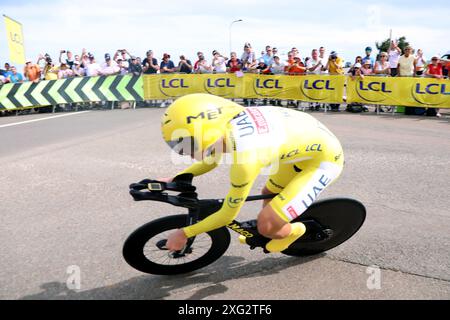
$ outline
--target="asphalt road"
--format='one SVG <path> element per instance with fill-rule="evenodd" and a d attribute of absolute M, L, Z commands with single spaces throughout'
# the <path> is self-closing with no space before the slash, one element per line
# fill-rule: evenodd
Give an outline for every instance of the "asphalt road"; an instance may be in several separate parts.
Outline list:
<path fill-rule="evenodd" d="M 267 255 L 239 244 L 235 235 L 227 254 L 211 266 L 189 275 L 169 277 L 142 274 L 128 266 L 121 256 L 122 243 L 134 229 L 153 219 L 180 211 L 164 204 L 133 202 L 128 193 L 128 185 L 146 177 L 171 176 L 185 166 L 172 164 L 170 152 L 159 135 L 160 119 L 164 109 L 95 111 L 18 124 L 23 121 L 43 119 L 54 115 L 34 115 L 0 118 L 0 156 L 2 167 L 0 178 L 0 299 L 450 299 L 450 138 L 450 116 L 441 119 L 394 115 L 313 113 L 341 139 L 346 155 L 346 166 L 342 177 L 324 193 L 322 197 L 349 196 L 360 200 L 367 206 L 368 216 L 363 228 L 349 241 L 325 254 L 308 258 L 295 258 L 277 254 Z M 227 166 L 196 179 L 202 197 L 221 197 L 227 193 Z M 71 272 L 70 266 L 77 266 L 81 273 L 81 290 L 69 290 L 66 284 Z M 380 279 L 378 288 L 368 287 L 369 266 L 380 267 Z M 244 207 L 240 218 L 254 218 L 260 205 L 256 203 Z M 264 185 L 261 177 L 255 185 L 254 194 Z"/>

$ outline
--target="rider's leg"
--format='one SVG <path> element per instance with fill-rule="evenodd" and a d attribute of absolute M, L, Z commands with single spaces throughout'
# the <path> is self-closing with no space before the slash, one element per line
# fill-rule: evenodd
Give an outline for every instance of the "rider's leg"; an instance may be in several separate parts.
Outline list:
<path fill-rule="evenodd" d="M 315 201 L 322 191 L 338 177 L 342 170 L 342 165 L 329 162 L 322 162 L 318 167 L 310 167 L 298 173 L 278 195 L 263 209 L 258 218 L 258 229 L 260 233 L 269 238 L 273 239 L 266 245 L 266 249 L 271 252 L 278 252 L 283 251 L 304 234 L 306 230 L 304 225 L 299 222 L 290 224 L 290 222 L 299 216 Z M 273 184 L 276 183 L 276 176 L 270 180 L 271 184 L 267 184 L 268 189 L 274 191 Z"/>

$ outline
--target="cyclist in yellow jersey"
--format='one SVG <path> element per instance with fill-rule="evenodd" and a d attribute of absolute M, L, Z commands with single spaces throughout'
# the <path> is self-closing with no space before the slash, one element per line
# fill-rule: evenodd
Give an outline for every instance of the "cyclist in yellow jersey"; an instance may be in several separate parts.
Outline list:
<path fill-rule="evenodd" d="M 221 209 L 212 215 L 195 224 L 173 232 L 168 238 L 167 249 L 174 251 L 181 250 L 185 245 L 188 238 L 228 225 L 236 218 L 256 179 L 263 169 L 268 168 L 269 177 L 262 193 L 266 194 L 277 193 L 277 197 L 266 201 L 257 221 L 258 230 L 260 234 L 271 239 L 265 247 L 269 252 L 281 252 L 305 233 L 305 227 L 301 222 L 289 223 L 303 213 L 317 198 L 322 191 L 338 178 L 343 169 L 344 157 L 341 145 L 336 137 L 320 122 L 306 113 L 278 107 L 243 107 L 227 99 L 207 94 L 190 94 L 178 99 L 167 109 L 162 121 L 162 131 L 164 140 L 179 154 L 187 154 L 199 161 L 178 174 L 190 173 L 197 177 L 216 168 L 223 153 L 231 153 L 233 162 L 230 171 L 230 188 Z"/>

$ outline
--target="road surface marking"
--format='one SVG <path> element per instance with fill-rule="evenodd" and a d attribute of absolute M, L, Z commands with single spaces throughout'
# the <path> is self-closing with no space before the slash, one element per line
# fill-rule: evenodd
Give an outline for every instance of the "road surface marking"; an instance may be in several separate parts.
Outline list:
<path fill-rule="evenodd" d="M 90 112 L 92 111 L 81 111 L 79 112 L 78 112 L 66 114 L 54 116 L 43 118 L 25 121 L 21 122 L 13 123 L 2 125 L 0 125 L 0 128 L 9 127 L 24 124 L 35 122 L 52 119 L 63 117 L 71 116 L 73 115 L 77 115 Z"/>

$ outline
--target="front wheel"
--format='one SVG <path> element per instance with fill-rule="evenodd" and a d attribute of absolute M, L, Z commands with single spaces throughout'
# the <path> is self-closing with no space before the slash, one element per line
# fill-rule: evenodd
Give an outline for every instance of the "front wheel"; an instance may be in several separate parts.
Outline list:
<path fill-rule="evenodd" d="M 193 243 L 187 251 L 183 254 L 172 253 L 165 249 L 165 242 L 170 233 L 175 230 L 187 226 L 188 215 L 176 215 L 161 218 L 148 223 L 142 226 L 132 233 L 124 243 L 123 252 L 123 256 L 129 265 L 138 270 L 145 273 L 161 275 L 173 275 L 187 273 L 204 267 L 212 263 L 222 256 L 228 248 L 230 241 L 230 236 L 229 232 L 225 227 L 196 236 Z"/>
<path fill-rule="evenodd" d="M 328 236 L 324 237 L 312 230 L 308 230 L 308 225 L 305 235 L 300 238 L 282 253 L 293 256 L 305 256 L 317 254 L 331 249 L 343 243 L 353 236 L 360 228 L 365 221 L 366 213 L 364 205 L 360 202 L 352 199 L 344 198 L 336 198 L 316 202 L 303 214 L 292 222 L 315 221 L 321 225 L 324 231 Z"/>

